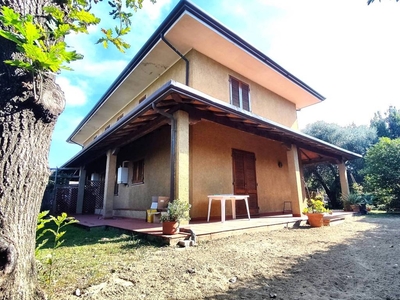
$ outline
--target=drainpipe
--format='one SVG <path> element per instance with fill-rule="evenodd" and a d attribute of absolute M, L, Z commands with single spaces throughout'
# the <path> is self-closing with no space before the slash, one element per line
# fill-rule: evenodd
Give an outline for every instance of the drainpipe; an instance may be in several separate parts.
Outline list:
<path fill-rule="evenodd" d="M 81 150 L 85 147 L 81 144 L 72 140 L 72 139 L 66 141 L 69 142 L 69 143 L 77 145 L 81 147 Z"/>
<path fill-rule="evenodd" d="M 186 65 L 186 74 L 185 83 L 188 87 L 189 83 L 189 62 L 187 58 L 181 53 L 165 38 L 163 33 L 160 34 L 162 40 L 175 52 L 185 61 Z"/>
<path fill-rule="evenodd" d="M 171 177 L 170 182 L 170 201 L 173 201 L 175 198 L 175 171 L 176 153 L 175 149 L 176 137 L 176 119 L 170 114 L 156 107 L 155 103 L 153 101 L 152 106 L 153 110 L 162 115 L 170 119 L 171 123 L 171 139 L 170 162 Z M 160 35 L 161 40 L 165 42 L 167 46 L 168 46 L 184 60 L 186 65 L 186 70 L 185 83 L 188 87 L 189 83 L 189 60 L 181 53 L 165 38 L 163 32 Z"/>
<path fill-rule="evenodd" d="M 175 167 L 176 155 L 175 150 L 176 136 L 176 119 L 170 114 L 156 107 L 155 103 L 153 101 L 152 106 L 153 110 L 162 115 L 170 119 L 171 121 L 171 140 L 170 161 L 170 177 L 171 175 L 170 182 L 170 201 L 173 201 L 175 198 Z"/>

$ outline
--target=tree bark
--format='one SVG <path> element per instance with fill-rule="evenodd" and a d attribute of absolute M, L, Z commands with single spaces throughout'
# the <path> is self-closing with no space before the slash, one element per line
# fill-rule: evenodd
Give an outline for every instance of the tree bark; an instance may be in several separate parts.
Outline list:
<path fill-rule="evenodd" d="M 337 193 L 336 188 L 337 190 L 338 182 L 339 178 L 336 171 L 331 164 L 326 164 L 326 165 L 331 171 L 334 177 L 334 182 L 330 185 L 334 187 L 335 188 L 329 188 L 323 177 L 315 166 L 310 169 L 311 173 L 313 173 L 324 189 L 329 199 L 330 199 L 332 208 L 340 208 L 340 204 L 337 197 Z"/>
<path fill-rule="evenodd" d="M 5 64 L 3 61 L 16 56 L 15 45 L 7 40 L 0 38 L 0 299 L 44 299 L 44 294 L 38 289 L 35 256 L 35 241 L 37 217 L 49 174 L 48 160 L 51 138 L 55 123 L 65 104 L 65 98 L 59 86 L 55 84 L 55 77 L 50 75 L 35 76 Z M 0 6 L 6 5 L 21 13 L 28 13 L 35 14 L 43 8 L 42 0 L 31 1 L 7 0 L 0 0 Z M 41 89 L 41 93 L 35 93 L 33 89 L 34 84 Z"/>

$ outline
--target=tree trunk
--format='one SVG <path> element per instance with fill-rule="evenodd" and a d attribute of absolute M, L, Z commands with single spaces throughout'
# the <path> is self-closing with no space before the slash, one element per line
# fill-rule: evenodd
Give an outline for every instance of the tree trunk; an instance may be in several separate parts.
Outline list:
<path fill-rule="evenodd" d="M 37 217 L 49 174 L 48 163 L 48 155 L 52 134 L 56 120 L 64 108 L 65 101 L 64 96 L 59 87 L 55 83 L 55 77 L 50 75 L 37 77 L 5 64 L 3 61 L 16 56 L 15 45 L 7 40 L 0 38 L 0 204 L 0 299 L 43 299 L 45 295 L 38 289 L 35 256 L 35 240 Z M 0 6 L 5 5 L 12 7 L 17 11 L 29 13 L 38 12 L 42 7 L 41 1 L 10 1 L 0 0 Z M 34 84 L 43 92 L 35 94 L 33 88 Z M 23 10 L 17 5 L 24 5 Z"/>
<path fill-rule="evenodd" d="M 332 208 L 338 208 L 340 207 L 340 203 L 338 202 L 336 188 L 333 189 L 329 188 L 323 177 L 315 166 L 314 165 L 311 169 L 310 167 L 310 172 L 314 174 L 319 183 L 321 184 L 325 191 L 325 192 L 330 200 Z M 336 187 L 337 185 L 338 176 L 334 175 L 334 181 L 333 186 Z M 333 174 L 337 173 L 336 172 L 330 164 L 326 164 L 331 170 Z"/>

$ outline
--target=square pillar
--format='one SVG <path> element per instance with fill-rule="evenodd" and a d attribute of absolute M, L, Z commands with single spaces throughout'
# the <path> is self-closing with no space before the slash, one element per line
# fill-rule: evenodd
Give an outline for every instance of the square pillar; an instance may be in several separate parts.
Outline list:
<path fill-rule="evenodd" d="M 182 111 L 178 111 L 174 113 L 174 117 L 176 121 L 176 130 L 175 153 L 176 153 L 175 160 L 175 196 L 176 198 L 189 203 L 189 117 L 188 113 Z M 185 225 L 186 220 L 180 223 Z"/>
<path fill-rule="evenodd" d="M 86 171 L 84 167 L 82 165 L 80 168 L 79 178 L 78 193 L 77 198 L 77 202 L 76 213 L 78 214 L 82 214 L 83 208 L 84 194 L 85 190 L 86 176 Z"/>
<path fill-rule="evenodd" d="M 346 196 L 349 195 L 350 192 L 349 187 L 347 174 L 346 167 L 345 163 L 342 160 L 342 162 L 338 164 L 339 174 L 341 188 L 342 196 Z"/>
<path fill-rule="evenodd" d="M 117 156 L 113 154 L 114 150 L 108 150 L 106 155 L 107 155 L 106 167 L 105 178 L 105 183 L 103 203 L 103 218 L 113 218 L 113 208 L 114 192 L 115 182 L 116 170 Z"/>
<path fill-rule="evenodd" d="M 300 162 L 299 156 L 298 149 L 296 145 L 291 145 L 290 149 L 287 150 L 288 175 L 289 179 L 289 183 L 291 192 L 292 212 L 293 216 L 300 217 L 303 209 L 305 205 L 304 201 L 302 179 L 302 173 L 300 167 Z"/>

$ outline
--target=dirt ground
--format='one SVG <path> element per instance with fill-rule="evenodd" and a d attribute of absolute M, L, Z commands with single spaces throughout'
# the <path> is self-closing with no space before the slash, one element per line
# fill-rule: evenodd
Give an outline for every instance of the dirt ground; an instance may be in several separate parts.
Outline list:
<path fill-rule="evenodd" d="M 319 228 L 304 226 L 294 229 L 286 229 L 241 235 L 207 242 L 200 242 L 196 247 L 184 248 L 166 247 L 147 253 L 141 257 L 132 259 L 132 263 L 113 267 L 108 281 L 92 287 L 82 287 L 80 298 L 89 299 L 270 299 L 356 299 L 371 300 L 382 299 L 389 300 L 400 299 L 400 217 L 371 217 L 357 217 L 338 225 Z M 69 299 L 79 299 L 75 295 Z"/>

